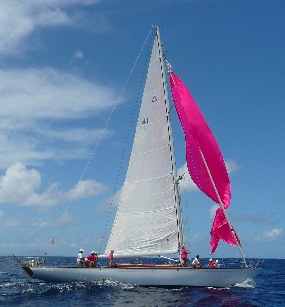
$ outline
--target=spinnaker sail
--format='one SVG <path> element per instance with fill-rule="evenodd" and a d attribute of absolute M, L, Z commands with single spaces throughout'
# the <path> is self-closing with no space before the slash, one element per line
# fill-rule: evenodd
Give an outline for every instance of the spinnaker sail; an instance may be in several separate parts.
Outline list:
<path fill-rule="evenodd" d="M 219 205 L 223 205 L 224 209 L 228 208 L 231 198 L 230 181 L 224 160 L 218 145 L 213 134 L 189 91 L 183 82 L 170 70 L 169 72 L 172 95 L 176 110 L 185 134 L 186 146 L 186 157 L 188 170 L 192 179 L 199 189 Z M 229 226 L 222 208 L 218 208 L 211 232 L 212 240 L 211 238 L 212 254 L 216 249 L 220 239 L 232 245 L 238 245 Z M 240 242 L 237 235 L 238 242 Z"/>
<path fill-rule="evenodd" d="M 211 244 L 212 248 L 211 253 L 212 255 L 214 253 L 218 245 L 220 239 L 231 245 L 232 245 L 236 246 L 237 244 L 232 232 L 234 232 L 237 240 L 240 246 L 241 246 L 240 240 L 237 234 L 232 225 L 231 226 L 231 230 L 222 208 L 217 208 L 215 218 L 210 232 L 211 236 Z"/>
<path fill-rule="evenodd" d="M 188 170 L 192 179 L 200 190 L 204 192 L 209 197 L 220 205 L 219 200 L 209 176 L 202 157 L 199 150 L 201 150 L 207 163 L 209 169 L 225 209 L 229 206 L 231 197 L 230 182 L 225 163 L 218 145 L 211 131 L 202 114 L 184 83 L 173 73 L 170 73 L 170 80 L 173 100 L 182 126 L 185 134 L 186 144 L 186 154 Z"/>

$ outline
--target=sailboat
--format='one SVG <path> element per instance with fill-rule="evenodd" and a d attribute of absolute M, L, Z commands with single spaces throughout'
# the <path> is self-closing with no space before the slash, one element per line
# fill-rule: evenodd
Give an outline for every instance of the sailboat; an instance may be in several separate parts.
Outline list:
<path fill-rule="evenodd" d="M 100 257 L 107 258 L 111 250 L 115 251 L 114 258 L 153 256 L 162 256 L 174 254 L 179 254 L 184 245 L 182 214 L 179 190 L 179 179 L 177 175 L 173 141 L 171 120 L 170 116 L 174 109 L 170 109 L 166 78 L 169 74 L 173 102 L 185 134 L 187 164 L 189 173 L 199 189 L 220 205 L 211 230 L 211 236 L 212 254 L 216 249 L 220 239 L 241 249 L 240 241 L 233 227 L 226 214 L 226 210 L 230 202 L 230 182 L 224 161 L 217 143 L 203 116 L 185 85 L 174 73 L 163 52 L 160 35 L 159 27 L 155 26 L 156 31 L 138 120 L 127 172 L 120 201 L 110 236 L 104 254 Z M 34 263 L 22 263 L 22 267 L 30 277 L 47 282 L 94 282 L 98 280 L 107 279 L 144 286 L 175 287 L 227 287 L 256 277 L 259 269 L 255 267 L 249 267 L 242 254 L 244 261 L 243 267 L 213 269 L 205 268 L 197 269 L 190 266 L 183 266 L 178 263 L 155 264 L 133 263 L 121 263 L 110 266 L 103 266 L 92 268 L 46 266 Z"/>

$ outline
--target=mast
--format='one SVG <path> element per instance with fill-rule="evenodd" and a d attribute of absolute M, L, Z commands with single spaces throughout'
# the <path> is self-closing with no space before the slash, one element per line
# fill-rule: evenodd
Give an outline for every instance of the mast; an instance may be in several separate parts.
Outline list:
<path fill-rule="evenodd" d="M 179 190 L 179 185 L 177 179 L 176 181 L 177 176 L 176 167 L 175 154 L 174 150 L 173 137 L 171 119 L 170 114 L 170 110 L 168 94 L 167 83 L 166 78 L 163 52 L 161 40 L 159 26 L 154 26 L 156 29 L 156 34 L 158 38 L 158 42 L 160 54 L 161 71 L 163 78 L 163 83 L 165 102 L 167 113 L 168 121 L 167 119 L 168 124 L 169 140 L 172 159 L 173 179 L 175 200 L 176 206 L 177 221 L 178 235 L 178 249 L 181 250 L 184 245 L 183 225 L 182 216 L 181 200 Z"/>

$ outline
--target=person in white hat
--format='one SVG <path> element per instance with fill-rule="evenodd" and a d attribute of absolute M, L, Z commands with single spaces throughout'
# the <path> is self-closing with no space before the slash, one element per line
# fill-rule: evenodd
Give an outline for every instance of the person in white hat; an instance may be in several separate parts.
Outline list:
<path fill-rule="evenodd" d="M 209 260 L 208 266 L 207 264 L 207 268 L 215 268 L 215 263 L 212 259 L 211 257 Z"/>
<path fill-rule="evenodd" d="M 215 268 L 220 268 L 220 265 L 217 259 L 215 262 Z"/>
<path fill-rule="evenodd" d="M 79 267 L 83 267 L 83 264 L 85 259 L 82 254 L 83 254 L 84 250 L 82 249 L 80 249 L 78 254 L 77 261 L 77 266 Z"/>
<path fill-rule="evenodd" d="M 91 254 L 86 257 L 85 266 L 90 268 L 92 267 L 96 267 L 96 263 L 98 262 L 97 252 L 92 251 Z"/>

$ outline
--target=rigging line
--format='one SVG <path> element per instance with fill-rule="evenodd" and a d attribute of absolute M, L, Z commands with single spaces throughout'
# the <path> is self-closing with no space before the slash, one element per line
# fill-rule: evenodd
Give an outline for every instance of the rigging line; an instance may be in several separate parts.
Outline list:
<path fill-rule="evenodd" d="M 146 43 L 153 29 L 151 29 L 148 34 L 138 55 L 130 72 L 120 93 L 112 110 L 103 129 L 95 146 L 84 169 L 79 180 L 78 181 L 71 197 L 63 214 L 60 220 L 52 238 L 52 244 L 54 244 L 54 238 L 66 214 L 69 206 L 74 197 L 85 173 L 88 167 L 99 144 L 106 129 L 115 110 L 121 97 L 130 78 L 139 59 Z M 47 254 L 49 248 L 47 248 L 45 255 Z"/>
<path fill-rule="evenodd" d="M 100 246 L 99 253 L 101 254 L 104 242 L 106 236 L 107 228 L 109 221 L 111 211 L 114 201 L 116 195 L 119 178 L 121 171 L 122 165 L 124 158 L 131 130 L 131 128 L 134 118 L 138 100 L 140 96 L 140 91 L 143 84 L 143 76 L 145 73 L 147 63 L 146 61 L 144 68 L 144 72 L 143 72 L 136 100 L 134 107 L 128 132 L 124 148 L 122 157 L 119 168 L 118 174 L 116 179 L 115 186 L 111 200 L 105 227 Z M 129 76 L 127 80 L 127 82 L 142 52 L 151 33 L 154 29 L 152 28 L 148 34 L 148 35 L 141 49 L 133 67 Z M 150 51 L 151 50 L 148 50 L 148 55 Z"/>
<path fill-rule="evenodd" d="M 205 228 L 203 226 L 199 212 L 197 205 L 197 201 L 195 195 L 194 197 L 192 192 L 191 194 L 193 195 L 189 195 L 186 188 L 186 183 L 184 186 L 184 192 L 185 196 L 187 193 L 189 196 L 186 196 L 184 202 L 185 207 L 186 211 L 186 216 L 188 223 L 189 224 L 190 222 L 188 214 L 188 201 L 189 197 L 191 197 L 192 201 L 192 205 L 194 205 L 196 213 L 196 215 L 198 218 L 202 235 L 203 239 L 207 245 L 209 242 L 209 240 L 206 234 Z M 189 238 L 188 237 L 189 245 L 193 245 L 189 243 L 191 243 L 190 234 L 190 229 L 189 225 L 188 225 L 187 229 Z M 183 179 L 185 183 L 186 181 L 186 177 L 185 175 Z"/>
<path fill-rule="evenodd" d="M 197 205 L 196 199 L 194 199 L 194 204 L 196 212 L 197 215 L 199 220 L 200 226 L 202 230 L 202 235 L 203 233 L 204 239 L 206 244 L 209 244 L 209 239 L 206 234 L 206 232 L 203 226 L 199 212 Z"/>
<path fill-rule="evenodd" d="M 185 201 L 186 190 L 185 177 L 184 175 L 182 179 L 184 181 L 184 185 L 183 192 L 179 195 L 181 195 L 181 203 L 183 199 L 184 211 L 184 216 L 183 214 L 184 220 L 184 234 L 185 246 L 188 246 L 188 248 L 191 248 L 190 233 L 189 221 L 189 217 L 188 210 L 189 210 L 188 205 L 188 200 Z M 186 215 L 186 220 L 185 218 Z M 186 232 L 186 236 L 185 234 Z M 180 187 L 181 189 L 181 186 Z M 186 225 L 188 226 L 185 226 Z"/>

